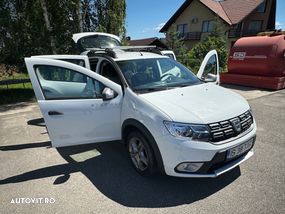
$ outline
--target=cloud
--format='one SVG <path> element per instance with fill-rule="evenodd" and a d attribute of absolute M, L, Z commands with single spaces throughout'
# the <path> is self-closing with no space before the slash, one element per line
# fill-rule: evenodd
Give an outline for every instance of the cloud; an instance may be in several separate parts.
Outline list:
<path fill-rule="evenodd" d="M 159 31 L 166 23 L 161 23 L 157 25 L 153 30 Z"/>
<path fill-rule="evenodd" d="M 148 34 L 152 33 L 153 34 L 158 33 L 158 31 L 166 24 L 164 23 L 160 23 L 156 25 L 157 26 L 150 28 L 152 27 L 145 27 L 142 31 L 142 33 L 148 33 Z"/>
<path fill-rule="evenodd" d="M 283 29 L 285 28 L 285 24 L 278 21 L 276 21 L 275 26 L 276 24 L 276 29 L 284 28 Z"/>
<path fill-rule="evenodd" d="M 146 33 L 150 31 L 151 29 L 147 27 L 148 28 L 144 28 L 142 31 L 142 33 Z"/>

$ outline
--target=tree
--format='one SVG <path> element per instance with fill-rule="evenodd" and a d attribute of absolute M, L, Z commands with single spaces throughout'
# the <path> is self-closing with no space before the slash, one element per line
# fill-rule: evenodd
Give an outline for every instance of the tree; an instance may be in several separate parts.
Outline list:
<path fill-rule="evenodd" d="M 49 34 L 50 40 L 50 44 L 53 54 L 57 53 L 56 52 L 55 42 L 54 37 L 52 34 L 52 29 L 51 27 L 49 14 L 47 10 L 47 7 L 46 0 L 40 0 L 40 4 L 43 12 L 43 15 L 45 23 L 46 28 Z"/>
<path fill-rule="evenodd" d="M 101 31 L 118 35 L 124 37 L 125 33 L 126 1 L 124 0 L 37 0 L 0 0 L 0 63 L 15 65 L 23 65 L 23 58 L 26 56 L 46 54 L 64 54 L 71 53 L 72 47 L 71 39 L 72 34 L 84 31 Z"/>
<path fill-rule="evenodd" d="M 78 10 L 79 12 L 79 26 L 80 32 L 86 32 L 95 31 L 98 25 L 96 10 L 96 0 L 79 0 Z"/>
<path fill-rule="evenodd" d="M 188 50 L 185 45 L 183 41 L 183 40 L 179 34 L 179 32 L 173 31 L 168 32 L 166 38 L 166 43 L 169 49 L 170 49 L 175 53 L 177 60 L 178 61 L 184 65 L 188 67 L 189 67 L 190 60 L 188 56 Z"/>
<path fill-rule="evenodd" d="M 226 69 L 228 52 L 227 46 L 225 38 L 225 33 L 222 28 L 223 24 L 220 19 L 220 18 L 216 17 L 214 21 L 214 28 L 212 32 L 201 42 L 195 45 L 188 54 L 188 57 L 191 58 L 190 65 L 190 66 L 194 72 L 198 72 L 200 65 L 201 64 L 203 59 L 209 51 L 214 49 L 217 50 L 218 55 L 219 59 L 219 66 L 224 70 Z"/>
<path fill-rule="evenodd" d="M 113 34 L 120 36 L 124 38 L 126 34 L 125 24 L 126 12 L 126 0 L 97 0 L 96 6 L 97 10 L 98 31 L 100 31 Z"/>

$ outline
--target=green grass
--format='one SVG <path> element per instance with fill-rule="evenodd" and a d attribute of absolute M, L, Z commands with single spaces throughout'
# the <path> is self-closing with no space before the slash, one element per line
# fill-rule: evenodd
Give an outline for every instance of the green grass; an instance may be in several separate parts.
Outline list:
<path fill-rule="evenodd" d="M 13 73 L 13 75 L 11 76 L 6 76 L 8 75 L 2 76 L 0 74 L 0 81 L 2 80 L 17 79 L 28 79 L 29 77 L 27 73 Z"/>
<path fill-rule="evenodd" d="M 1 85 L 0 88 L 0 105 L 6 104 L 10 104 L 14 103 L 23 102 L 34 101 L 35 99 L 35 98 L 31 83 L 24 83 L 24 86 L 21 82 L 20 84 L 12 84 L 7 87 L 6 85 Z"/>

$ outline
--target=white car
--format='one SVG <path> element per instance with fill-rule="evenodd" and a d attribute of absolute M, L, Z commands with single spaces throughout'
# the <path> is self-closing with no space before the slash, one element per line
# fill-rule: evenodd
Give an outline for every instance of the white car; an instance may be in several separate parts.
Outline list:
<path fill-rule="evenodd" d="M 110 48 L 103 50 L 92 51 L 85 55 L 56 55 L 25 58 L 27 69 L 53 146 L 58 147 L 119 140 L 127 145 L 130 159 L 135 169 L 142 175 L 150 175 L 158 171 L 171 176 L 186 177 L 215 177 L 230 170 L 249 158 L 254 154 L 252 150 L 256 136 L 256 125 L 250 107 L 245 99 L 233 92 L 217 85 L 219 81 L 219 69 L 217 52 L 213 50 L 208 53 L 203 62 L 197 76 L 181 64 L 165 56 L 147 52 L 122 50 L 118 48 Z"/>
<path fill-rule="evenodd" d="M 122 48 L 131 47 L 135 48 L 142 47 L 147 48 L 152 47 L 156 47 L 154 46 L 122 46 L 121 40 L 118 36 L 111 34 L 99 32 L 83 32 L 74 34 L 73 35 L 72 39 L 78 49 L 82 55 L 86 55 L 89 51 L 89 50 L 96 49 L 104 47 L 112 47 L 110 48 L 119 47 L 124 47 Z M 176 61 L 176 56 L 174 52 L 170 50 L 156 50 L 162 55 L 167 56 L 172 59 Z"/>

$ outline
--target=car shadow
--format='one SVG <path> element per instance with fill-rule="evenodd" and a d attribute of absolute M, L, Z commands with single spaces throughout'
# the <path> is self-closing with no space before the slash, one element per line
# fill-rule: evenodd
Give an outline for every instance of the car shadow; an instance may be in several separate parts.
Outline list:
<path fill-rule="evenodd" d="M 272 92 L 275 90 L 269 89 L 265 89 L 254 87 L 240 85 L 232 84 L 226 84 L 223 83 L 219 85 L 221 86 L 228 89 L 233 89 L 243 91 L 250 91 L 257 90 L 267 92 Z"/>
<path fill-rule="evenodd" d="M 47 141 L 43 142 L 32 143 L 24 144 L 11 145 L 5 146 L 0 146 L 0 151 L 7 151 L 20 150 L 34 148 L 42 147 L 51 148 L 52 146 L 51 147 L 51 143 L 50 141 Z"/>
<path fill-rule="evenodd" d="M 74 172 L 81 172 L 87 177 L 100 192 L 112 200 L 122 205 L 130 207 L 146 207 L 150 208 L 169 207 L 185 204 L 189 204 L 207 197 L 211 196 L 231 183 L 240 176 L 240 169 L 237 167 L 229 172 L 216 178 L 198 178 L 194 179 L 186 178 L 177 178 L 164 175 L 157 175 L 150 177 L 142 177 L 134 170 L 127 156 L 127 152 L 125 146 L 119 142 L 108 142 L 88 145 L 57 148 L 58 153 L 68 162 L 63 164 L 42 168 L 4 179 L 0 181 L 0 185 L 11 183 L 15 183 L 54 176 L 58 176 L 52 184 L 59 185 L 68 181 Z M 7 151 L 9 148 L 1 147 L 1 151 Z M 24 146 L 18 146 L 19 149 Z M 46 146 L 45 142 L 42 146 Z M 26 147 L 31 149 L 31 146 Z"/>
<path fill-rule="evenodd" d="M 96 187 L 100 191 L 109 198 L 125 206 L 132 207 L 147 207 L 151 208 L 176 206 L 183 204 L 188 204 L 207 197 L 217 192 L 231 183 L 240 176 L 240 171 L 239 167 L 217 178 L 201 178 L 197 179 L 183 178 L 177 178 L 164 175 L 157 175 L 150 177 L 141 177 L 133 168 L 130 161 L 127 157 L 127 151 L 124 144 L 118 142 L 114 143 L 109 142 L 107 143 L 101 143 L 96 145 L 59 148 L 58 151 L 62 157 L 70 163 L 76 162 L 71 156 L 75 154 L 82 154 L 88 151 L 92 151 L 96 150 L 101 154 L 96 157 L 85 160 L 80 170 Z"/>

